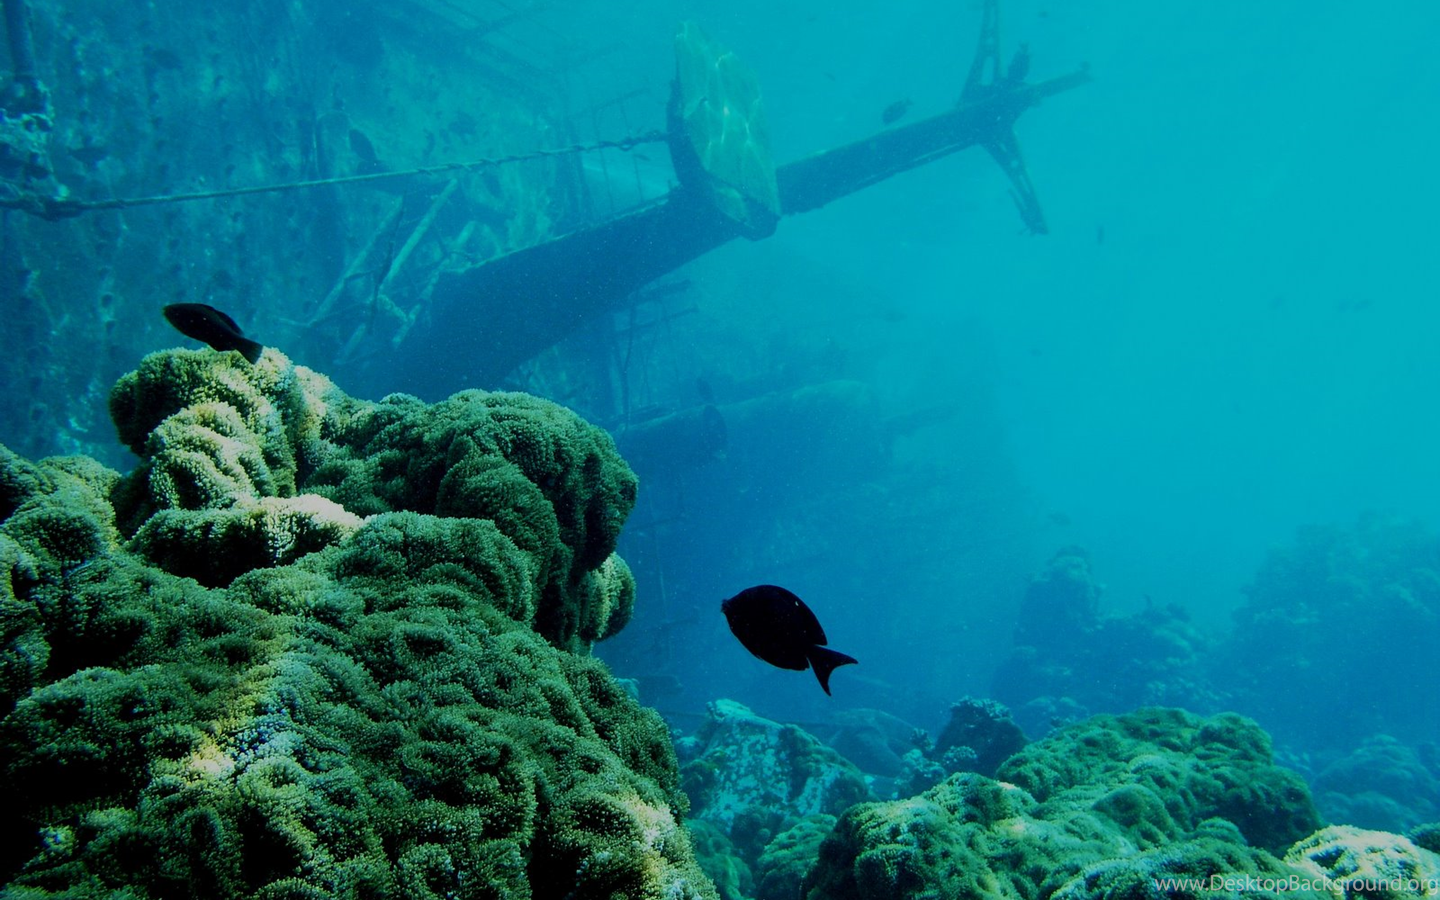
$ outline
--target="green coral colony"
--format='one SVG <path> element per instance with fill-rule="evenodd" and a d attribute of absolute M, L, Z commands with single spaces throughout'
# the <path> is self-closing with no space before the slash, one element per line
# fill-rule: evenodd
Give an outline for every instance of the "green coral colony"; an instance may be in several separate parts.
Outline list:
<path fill-rule="evenodd" d="M 1321 824 L 1304 781 L 1273 763 L 1268 737 L 1249 719 L 1158 709 L 1087 719 L 1013 753 L 989 776 L 960 770 L 912 798 L 873 803 L 857 769 L 799 729 L 766 722 L 737 704 L 717 703 L 683 772 L 695 821 L 670 736 L 658 714 L 639 705 L 588 649 L 625 625 L 636 597 L 633 577 L 614 549 L 638 485 L 607 435 L 554 404 L 520 394 L 464 392 L 432 406 L 402 395 L 371 404 L 348 397 L 324 377 L 270 349 L 252 366 L 235 353 L 174 351 L 151 355 L 114 387 L 109 404 L 121 438 L 142 461 L 125 477 L 81 457 L 28 462 L 0 448 L 0 687 L 4 898 L 82 897 L 443 898 L 1012 898 L 1020 900 L 1186 896 L 1432 896 L 1440 871 L 1435 825 L 1402 836 Z"/>
<path fill-rule="evenodd" d="M 690 852 L 674 753 L 663 721 L 628 697 L 586 648 L 624 625 L 634 600 L 634 581 L 613 547 L 635 498 L 636 480 L 606 435 L 555 405 L 524 395 L 465 392 L 432 406 L 404 396 L 362 403 L 271 349 L 253 367 L 232 353 L 176 351 L 152 355 L 113 389 L 110 406 L 122 439 L 143 461 L 125 478 L 86 459 L 0 460 L 0 557 L 3 561 L 4 842 L 0 845 L 8 897 L 711 897 Z"/>

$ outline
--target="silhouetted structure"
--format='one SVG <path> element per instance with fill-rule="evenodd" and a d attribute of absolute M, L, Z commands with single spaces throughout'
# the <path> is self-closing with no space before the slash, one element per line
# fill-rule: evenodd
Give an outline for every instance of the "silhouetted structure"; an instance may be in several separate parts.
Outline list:
<path fill-rule="evenodd" d="M 670 108 L 669 147 L 680 186 L 658 202 L 612 220 L 440 277 L 434 290 L 431 328 L 413 335 L 402 352 L 400 388 L 423 395 L 444 393 L 464 386 L 492 386 L 523 361 L 559 341 L 592 316 L 618 307 L 633 291 L 737 236 L 759 239 L 772 233 L 780 217 L 810 211 L 902 172 L 978 144 L 993 155 L 1012 182 L 1012 194 L 1029 231 L 1042 235 L 1047 229 L 1012 128 L 1019 115 L 1046 98 L 1085 83 L 1090 76 L 1083 70 L 1035 84 L 1025 82 L 1030 56 L 1024 47 L 1002 68 L 999 46 L 996 0 L 987 0 L 979 47 L 956 108 L 777 168 L 771 162 L 756 80 L 733 56 L 708 41 L 690 24 L 677 37 L 677 71 Z M 441 359 L 458 370 L 449 377 L 434 362 Z"/>

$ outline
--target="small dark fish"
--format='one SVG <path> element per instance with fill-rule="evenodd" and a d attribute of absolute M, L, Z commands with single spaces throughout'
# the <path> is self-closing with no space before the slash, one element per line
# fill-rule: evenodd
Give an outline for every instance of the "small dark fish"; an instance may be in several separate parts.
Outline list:
<path fill-rule="evenodd" d="M 881 116 L 883 124 L 890 125 L 904 117 L 912 105 L 912 101 L 908 98 L 895 101 L 886 106 L 882 112 Z"/>
<path fill-rule="evenodd" d="M 257 362 L 264 348 L 261 344 L 244 337 L 237 323 L 226 314 L 206 304 L 196 303 L 181 303 L 164 306 L 163 313 L 168 322 L 185 336 L 204 342 L 215 350 L 225 351 L 234 350 L 239 352 L 251 363 Z"/>
<path fill-rule="evenodd" d="M 352 151 L 358 159 L 356 170 L 357 174 L 373 174 L 385 171 L 385 167 L 379 160 L 372 142 L 363 132 L 352 128 L 349 132 L 349 144 Z"/>
<path fill-rule="evenodd" d="M 783 588 L 772 585 L 760 585 L 749 588 L 722 602 L 722 609 L 732 632 L 752 655 L 777 667 L 800 671 L 812 667 L 822 688 L 829 695 L 829 677 L 837 666 L 857 663 L 857 659 L 823 646 L 828 640 L 814 614 L 798 596 Z"/>

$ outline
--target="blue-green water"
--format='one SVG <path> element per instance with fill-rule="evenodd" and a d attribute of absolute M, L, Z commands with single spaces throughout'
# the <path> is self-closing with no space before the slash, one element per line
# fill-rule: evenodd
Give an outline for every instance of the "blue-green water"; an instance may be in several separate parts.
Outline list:
<path fill-rule="evenodd" d="M 633 622 L 594 651 L 684 732 L 720 697 L 823 734 L 840 713 L 873 708 L 935 733 L 960 696 L 1000 698 L 1034 739 L 1054 724 L 1156 704 L 1253 716 L 1323 798 L 1321 815 L 1390 829 L 1440 817 L 1440 708 L 1431 689 L 1440 630 L 1440 443 L 1436 233 L 1440 7 L 1431 4 L 1003 2 L 1002 52 L 1029 47 L 1032 83 L 1085 69 L 1094 79 L 1026 111 L 1015 127 L 1050 233 L 1026 234 L 1001 170 L 974 147 L 780 222 L 772 237 L 729 241 L 610 308 L 528 308 L 530 299 L 446 293 L 449 274 L 659 200 L 678 180 L 663 144 L 550 156 L 458 175 L 453 196 L 438 201 L 446 175 L 39 219 L 13 207 L 3 214 L 0 441 L 26 456 L 87 452 L 122 470 L 134 464 L 107 424 L 105 393 L 143 354 L 185 342 L 159 316 L 166 302 L 209 302 L 234 315 L 246 332 L 363 396 L 509 388 L 547 395 L 613 432 L 641 479 L 639 501 L 619 541 L 640 586 Z M 51 90 L 50 184 L 6 180 L 21 193 L 63 186 L 80 201 L 315 180 L 560 149 L 665 130 L 677 23 L 694 19 L 757 75 L 775 163 L 783 164 L 949 111 L 959 98 L 980 28 L 980 2 L 549 4 L 496 2 L 396 9 L 323 3 L 202 11 L 162 5 L 129 16 L 88 4 L 33 4 L 37 72 Z M 833 647 L 860 660 L 835 672 L 827 698 L 809 674 L 777 670 L 745 653 L 720 616 L 720 600 L 761 582 L 785 585 L 813 607 Z M 482 338 L 499 310 L 558 321 L 567 339 L 490 380 Z M 710 405 L 724 418 L 725 447 L 698 460 L 686 432 L 666 432 L 640 450 L 638 426 Z M 662 256 L 674 231 L 627 251 Z M 881 121 L 896 101 L 911 101 L 898 122 Z"/>

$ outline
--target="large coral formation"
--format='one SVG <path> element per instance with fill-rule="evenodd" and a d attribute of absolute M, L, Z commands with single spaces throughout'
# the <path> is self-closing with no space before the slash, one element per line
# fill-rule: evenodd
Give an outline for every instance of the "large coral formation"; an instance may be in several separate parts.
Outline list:
<path fill-rule="evenodd" d="M 1099 609 L 1104 587 L 1095 580 L 1087 553 L 1077 546 L 1060 549 L 1028 586 L 1015 632 L 1015 649 L 996 671 L 991 685 L 995 697 L 1011 707 L 1020 726 L 1031 736 L 1044 735 L 1054 724 L 1078 720 L 1092 713 L 1123 712 L 1143 706 L 1176 706 L 1201 712 L 1230 708 L 1204 675 L 1202 663 L 1205 641 L 1178 606 L 1153 605 L 1129 615 L 1105 615 Z"/>
<path fill-rule="evenodd" d="M 868 787 L 860 771 L 824 743 L 797 726 L 768 720 L 735 701 L 719 700 L 709 705 L 706 719 L 694 735 L 679 740 L 678 749 L 683 759 L 681 783 L 689 798 L 694 820 L 702 824 L 708 837 L 704 849 L 709 869 L 735 870 L 734 882 L 745 885 L 755 880 L 752 874 L 773 838 L 803 820 L 836 815 L 855 803 L 870 798 Z M 793 868 L 796 864 L 791 853 L 786 865 Z"/>
<path fill-rule="evenodd" d="M 1261 874 L 1286 877 L 1294 872 L 1274 856 L 1319 826 L 1303 781 L 1271 763 L 1268 739 L 1253 723 L 1231 714 L 1204 719 L 1176 710 L 1149 709 L 1121 717 L 1100 716 L 1026 747 L 1001 765 L 994 780 L 974 773 L 956 774 L 918 797 L 890 802 L 859 804 L 841 816 L 805 881 L 808 900 L 851 898 L 988 897 L 1034 898 L 1062 892 L 1069 896 L 1155 896 L 1155 875 Z"/>
<path fill-rule="evenodd" d="M 1368 828 L 1399 832 L 1421 823 L 1435 821 L 1440 815 L 1440 748 L 1427 742 L 1413 748 L 1388 735 L 1371 735 L 1354 751 L 1325 765 L 1311 779 L 1317 805 L 1328 820 Z"/>
<path fill-rule="evenodd" d="M 1295 844 L 1286 856 L 1286 862 L 1305 873 L 1311 880 L 1324 886 L 1335 897 L 1400 898 L 1414 896 L 1433 896 L 1440 892 L 1440 855 L 1416 845 L 1409 839 L 1396 834 L 1364 830 L 1348 826 L 1330 826 Z"/>
<path fill-rule="evenodd" d="M 1300 530 L 1294 545 L 1273 550 L 1246 590 L 1247 600 L 1235 613 L 1235 634 L 1214 662 L 1221 682 L 1281 740 L 1343 752 L 1351 751 L 1356 734 L 1386 733 L 1406 743 L 1440 740 L 1440 693 L 1415 688 L 1433 680 L 1433 653 L 1440 640 L 1440 538 L 1418 523 L 1379 515 L 1364 516 L 1353 528 L 1311 527 Z"/>
<path fill-rule="evenodd" d="M 935 786 L 951 774 L 970 771 L 992 777 L 999 765 L 1025 745 L 1026 738 L 1004 705 L 993 700 L 965 697 L 951 705 L 949 721 L 936 739 L 921 730 L 912 735 L 912 747 L 902 759 L 902 768 L 894 782 L 895 797 L 913 796 Z"/>
<path fill-rule="evenodd" d="M 270 350 L 252 367 L 212 351 L 174 351 L 150 356 L 116 385 L 109 404 L 122 440 L 144 460 L 117 490 L 119 520 L 145 558 L 211 586 L 227 585 L 236 575 L 262 565 L 280 565 L 355 533 L 361 516 L 405 511 L 447 520 L 424 530 L 451 529 L 428 556 L 405 550 L 412 564 L 459 563 L 447 549 L 479 539 L 460 521 L 490 521 L 513 547 L 495 552 L 521 559 L 534 594 L 523 602 L 530 625 L 557 645 L 575 650 L 618 631 L 629 618 L 634 582 L 623 562 L 611 558 L 621 525 L 635 502 L 636 479 L 618 456 L 608 435 L 552 403 L 527 395 L 465 391 L 433 406 L 400 394 L 372 404 L 347 397 L 327 379 Z"/>
<path fill-rule="evenodd" d="M 774 837 L 765 847 L 755 864 L 756 900 L 787 900 L 801 896 L 805 876 L 818 854 L 819 848 L 836 823 L 836 816 L 821 813 L 807 816 Z"/>
<path fill-rule="evenodd" d="M 838 814 L 853 803 L 869 798 L 868 786 L 859 770 L 816 738 L 799 727 L 765 719 L 743 705 L 726 699 L 710 704 L 705 722 L 685 744 L 686 759 L 682 771 L 684 786 L 691 799 L 694 815 L 733 833 L 746 832 L 753 841 L 756 817 L 768 820 L 764 830 L 773 835 L 775 823 L 820 813 Z"/>
<path fill-rule="evenodd" d="M 996 701 L 969 697 L 965 697 L 951 705 L 950 719 L 937 738 L 930 754 L 935 758 L 945 761 L 961 757 L 970 760 L 964 770 L 991 776 L 1002 763 L 1025 746 L 1026 737 L 1012 719 L 1008 709 Z M 946 766 L 954 771 L 961 770 L 953 763 Z"/>
<path fill-rule="evenodd" d="M 675 759 L 662 721 L 627 697 L 603 666 L 580 651 L 625 621 L 634 585 L 612 548 L 636 485 L 606 437 L 557 407 L 514 395 L 464 394 L 430 407 L 405 397 L 363 404 L 269 350 L 258 365 L 208 351 L 156 354 L 118 385 L 112 404 L 123 438 L 145 457 L 125 479 L 84 461 L 61 459 L 32 464 L 0 454 L 0 686 L 3 690 L 0 877 L 17 896 L 238 897 L 714 897 L 691 855 Z"/>
<path fill-rule="evenodd" d="M 995 777 L 1023 788 L 1043 803 L 1067 792 L 1099 784 L 1129 793 L 1133 787 L 1163 803 L 1165 813 L 1183 833 L 1192 830 L 1207 818 L 1225 818 L 1239 828 L 1249 843 L 1277 852 L 1319 827 L 1319 819 L 1304 781 L 1295 773 L 1274 765 L 1269 736 L 1252 721 L 1231 713 L 1202 718 L 1179 710 L 1153 708 L 1122 716 L 1098 716 L 1021 750 L 1002 765 Z"/>

